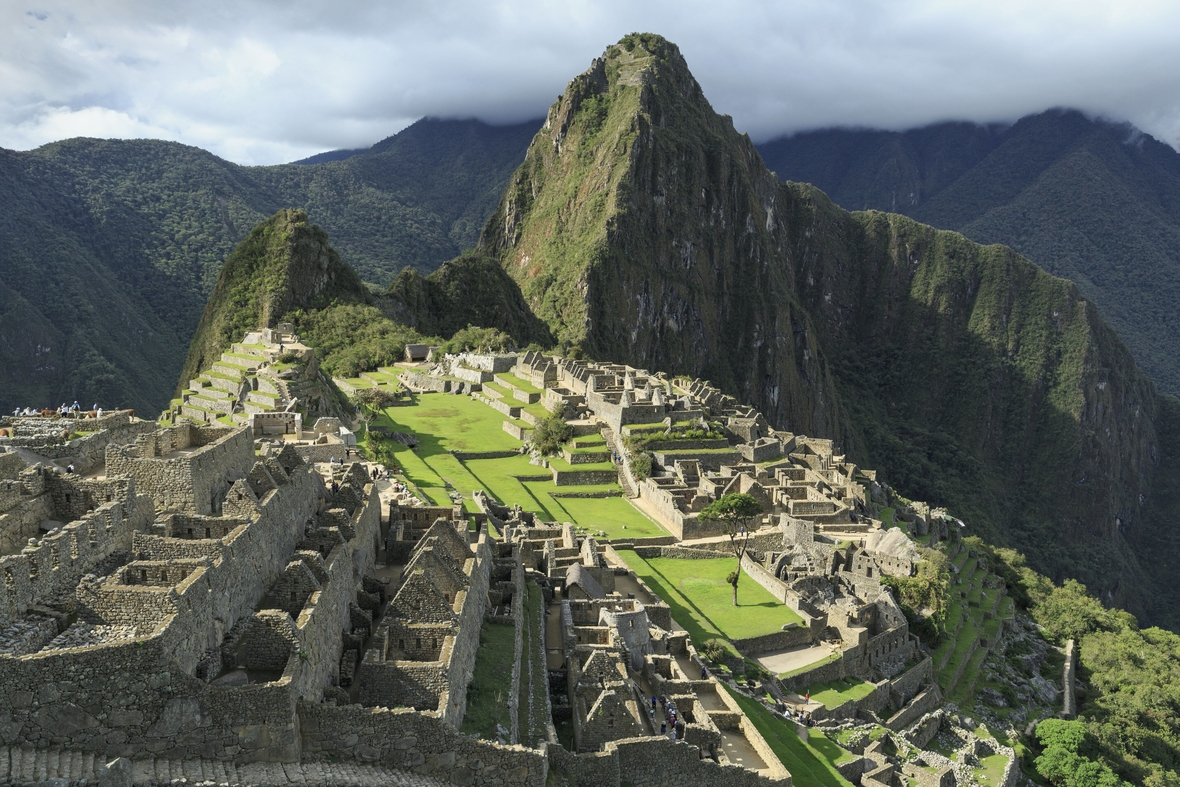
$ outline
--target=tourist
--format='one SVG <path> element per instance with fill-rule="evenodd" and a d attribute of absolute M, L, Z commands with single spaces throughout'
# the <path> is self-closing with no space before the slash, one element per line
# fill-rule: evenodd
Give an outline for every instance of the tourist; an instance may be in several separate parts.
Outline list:
<path fill-rule="evenodd" d="M 654 695 L 652 695 L 651 700 L 651 706 L 654 713 L 654 711 L 657 705 L 657 697 Z"/>
<path fill-rule="evenodd" d="M 666 735 L 667 733 L 667 726 L 666 722 L 661 722 L 660 734 L 662 735 Z"/>
<path fill-rule="evenodd" d="M 67 475 L 68 474 L 73 474 L 75 471 L 75 467 L 73 463 L 69 463 L 66 468 Z"/>
<path fill-rule="evenodd" d="M 670 740 L 675 741 L 677 738 L 677 734 L 675 726 L 673 726 L 669 733 Z"/>
<path fill-rule="evenodd" d="M 701 679 L 703 680 L 707 679 L 707 669 L 704 665 L 701 668 Z"/>

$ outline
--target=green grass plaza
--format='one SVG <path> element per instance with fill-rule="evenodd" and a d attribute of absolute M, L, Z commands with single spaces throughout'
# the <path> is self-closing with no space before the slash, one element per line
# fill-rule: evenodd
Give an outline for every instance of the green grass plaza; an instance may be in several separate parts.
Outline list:
<path fill-rule="evenodd" d="M 517 504 L 547 521 L 568 522 L 591 531 L 604 531 L 609 539 L 658 537 L 668 532 L 629 503 L 617 484 L 557 487 L 549 469 L 530 463 L 528 455 L 481 459 L 458 459 L 451 451 L 479 453 L 519 450 L 521 442 L 503 430 L 504 415 L 472 397 L 436 393 L 412 394 L 411 404 L 389 407 L 371 424 L 415 436 L 419 443 L 414 449 L 396 442 L 392 444 L 400 475 L 429 501 L 438 505 L 449 505 L 452 490 L 462 494 L 466 510 L 474 513 L 473 492 L 479 488 L 506 505 Z"/>

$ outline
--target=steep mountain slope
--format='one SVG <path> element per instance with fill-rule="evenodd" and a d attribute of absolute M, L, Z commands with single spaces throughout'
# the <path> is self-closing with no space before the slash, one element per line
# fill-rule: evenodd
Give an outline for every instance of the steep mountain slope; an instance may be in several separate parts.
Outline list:
<path fill-rule="evenodd" d="M 240 167 L 198 149 L 167 142 L 74 139 L 26 152 L 0 151 L 0 273 L 5 283 L 0 299 L 0 407 L 41 406 L 77 399 L 156 412 L 167 403 L 183 363 L 187 340 L 197 325 L 224 258 L 254 226 L 287 205 L 308 209 L 365 279 L 386 285 L 407 264 L 427 273 L 472 245 L 538 123 L 496 128 L 475 121 L 423 120 L 363 153 L 344 160 L 308 166 Z"/>
<path fill-rule="evenodd" d="M 1174 307 L 1180 294 L 1180 153 L 1127 125 L 1090 119 L 1075 111 L 1055 110 L 1024 118 L 1007 129 L 950 123 L 904 132 L 825 130 L 768 142 L 759 147 L 767 163 L 783 179 L 814 183 L 845 208 L 894 210 L 939 227 L 958 230 L 979 243 L 1003 243 L 1032 258 L 1050 272 L 1075 282 L 1084 296 L 1094 301 L 1156 384 L 1169 393 L 1180 394 L 1180 321 Z"/>
<path fill-rule="evenodd" d="M 497 329 L 511 336 L 520 348 L 534 343 L 546 348 L 551 347 L 554 340 L 547 325 L 535 316 L 526 303 L 518 285 L 494 259 L 471 253 L 449 261 L 425 277 L 413 268 L 406 268 L 376 302 L 390 318 L 425 335 L 451 336 L 470 325 Z"/>
<path fill-rule="evenodd" d="M 186 381 L 207 367 L 235 342 L 240 342 L 247 331 L 263 326 L 272 327 L 290 311 L 322 308 L 334 303 L 349 304 L 366 303 L 367 291 L 354 270 L 340 260 L 338 253 L 329 245 L 327 233 L 310 223 L 304 210 L 284 209 L 254 228 L 226 260 L 190 346 L 181 380 Z"/>
<path fill-rule="evenodd" d="M 1047 274 L 1004 247 L 984 247 L 893 214 L 844 212 L 813 187 L 778 183 L 748 139 L 712 111 L 675 46 L 656 36 L 631 34 L 575 79 L 551 111 L 480 239 L 480 251 L 497 257 L 559 339 L 589 353 L 652 368 L 708 376 L 743 400 L 754 402 L 779 427 L 837 438 L 854 460 L 885 469 L 901 491 L 950 506 L 987 537 L 1028 550 L 1031 564 L 1054 576 L 1078 575 L 1108 598 L 1143 612 L 1157 596 L 1132 545 L 1153 522 L 1155 465 L 1176 446 L 1160 444 L 1154 421 L 1159 404 L 1153 388 L 1114 333 L 1072 284 Z"/>

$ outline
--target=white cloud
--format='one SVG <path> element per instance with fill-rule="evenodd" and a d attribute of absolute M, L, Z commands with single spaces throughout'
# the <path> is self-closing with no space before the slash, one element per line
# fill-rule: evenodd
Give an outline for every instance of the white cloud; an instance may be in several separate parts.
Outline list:
<path fill-rule="evenodd" d="M 714 106 L 757 138 L 832 124 L 901 128 L 947 119 L 1006 121 L 1053 106 L 1071 106 L 1130 122 L 1180 148 L 1180 48 L 1173 42 L 1180 25 L 1180 5 L 1148 2 L 957 2 L 933 0 L 875 0 L 768 2 L 573 0 L 401 2 L 248 0 L 194 4 L 133 0 L 80 3 L 55 0 L 20 6 L 13 0 L 0 9 L 0 145 L 24 149 L 68 136 L 153 136 L 194 144 L 241 163 L 273 163 L 328 149 L 369 145 L 423 115 L 476 116 L 496 123 L 539 117 L 565 85 L 608 45 L 634 29 L 658 32 L 678 43 Z"/>

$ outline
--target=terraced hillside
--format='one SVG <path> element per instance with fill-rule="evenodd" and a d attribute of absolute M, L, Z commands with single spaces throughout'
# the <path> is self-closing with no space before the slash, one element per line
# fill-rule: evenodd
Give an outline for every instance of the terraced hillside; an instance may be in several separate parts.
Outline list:
<path fill-rule="evenodd" d="M 1003 581 L 987 570 L 982 560 L 960 541 L 949 547 L 953 569 L 946 625 L 947 638 L 933 653 L 937 681 L 945 697 L 961 707 L 970 707 L 979 687 L 981 666 L 1000 641 L 1006 625 L 1010 625 L 1015 615 L 1015 605 L 1006 593 Z"/>

